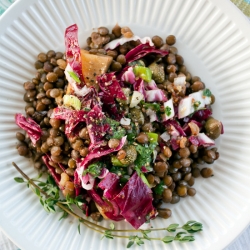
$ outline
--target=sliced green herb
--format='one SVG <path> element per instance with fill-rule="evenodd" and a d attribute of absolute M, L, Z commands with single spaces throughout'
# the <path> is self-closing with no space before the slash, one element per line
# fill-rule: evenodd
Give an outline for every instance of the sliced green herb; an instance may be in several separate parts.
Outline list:
<path fill-rule="evenodd" d="M 162 194 L 164 190 L 164 184 L 162 180 L 157 186 L 153 189 L 156 194 L 161 195 L 162 195 Z"/>
<path fill-rule="evenodd" d="M 84 170 L 82 174 L 83 176 L 87 174 L 88 173 L 90 174 L 95 178 L 99 176 L 101 172 L 101 170 L 103 167 L 103 163 L 99 162 L 95 162 L 95 163 L 90 164 L 86 170 Z"/>
<path fill-rule="evenodd" d="M 165 114 L 168 116 L 172 115 L 171 114 L 171 108 L 168 106 L 166 106 L 165 109 Z"/>
<path fill-rule="evenodd" d="M 72 79 L 76 81 L 77 83 L 81 83 L 80 79 L 79 78 L 76 74 L 76 73 L 72 71 L 68 71 L 68 72 Z"/>
<path fill-rule="evenodd" d="M 201 103 L 200 101 L 195 101 L 193 104 L 195 110 L 197 110 Z"/>
<path fill-rule="evenodd" d="M 212 94 L 210 90 L 208 89 L 204 89 L 203 92 L 203 96 L 211 97 Z"/>
<path fill-rule="evenodd" d="M 198 232 L 202 230 L 202 224 L 193 220 L 189 221 L 181 227 L 177 224 L 172 224 L 165 228 L 154 229 L 146 230 L 116 230 L 114 225 L 112 222 L 109 226 L 109 228 L 94 223 L 87 219 L 85 219 L 74 212 L 71 205 L 75 205 L 81 208 L 84 202 L 83 196 L 78 196 L 74 198 L 67 196 L 65 200 L 61 200 L 58 195 L 54 188 L 54 180 L 50 177 L 44 182 L 36 178 L 32 179 L 27 176 L 14 162 L 13 164 L 16 168 L 27 181 L 17 176 L 14 180 L 20 183 L 28 183 L 30 188 L 36 193 L 39 197 L 40 202 L 44 208 L 48 212 L 55 212 L 59 210 L 55 208 L 56 206 L 60 208 L 59 212 L 63 211 L 63 215 L 59 218 L 61 219 L 66 218 L 68 214 L 70 214 L 79 220 L 78 229 L 79 234 L 80 232 L 80 223 L 81 223 L 99 233 L 103 234 L 103 238 L 113 239 L 117 237 L 123 238 L 129 240 L 127 247 L 128 248 L 135 244 L 139 246 L 143 245 L 145 240 L 156 240 L 161 241 L 164 243 L 169 243 L 173 241 L 186 242 L 195 241 L 193 234 Z M 177 230 L 183 230 L 175 234 L 177 235 L 168 235 L 162 238 L 153 238 L 148 235 L 151 231 L 160 232 L 160 231 L 165 232 L 166 230 L 171 233 Z M 127 235 L 128 231 L 133 234 L 137 233 L 141 233 L 142 237 L 135 235 Z M 150 220 L 150 215 L 148 215 L 147 219 Z M 119 235 L 115 233 L 125 233 Z M 192 233 L 192 235 L 187 235 L 187 233 Z M 51 193 L 48 196 L 48 190 Z M 47 190 L 46 192 L 43 190 Z M 39 185 L 35 184 L 38 183 Z"/>

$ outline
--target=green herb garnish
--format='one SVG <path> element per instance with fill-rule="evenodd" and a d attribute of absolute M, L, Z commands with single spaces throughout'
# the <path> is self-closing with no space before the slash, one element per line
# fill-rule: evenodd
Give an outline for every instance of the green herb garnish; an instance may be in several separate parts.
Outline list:
<path fill-rule="evenodd" d="M 77 83 L 81 83 L 80 79 L 79 78 L 76 74 L 76 73 L 72 71 L 68 71 L 69 74 L 71 78 L 77 82 Z"/>
<path fill-rule="evenodd" d="M 120 123 L 115 120 L 114 120 L 110 118 L 106 118 L 106 119 L 105 123 L 110 125 L 111 129 L 111 133 L 106 135 L 106 138 L 109 139 L 113 138 L 114 139 L 120 139 L 126 135 L 126 130 L 120 126 Z"/>
<path fill-rule="evenodd" d="M 212 94 L 210 90 L 208 89 L 204 89 L 203 92 L 203 96 L 211 97 Z"/>
<path fill-rule="evenodd" d="M 143 244 L 145 240 L 149 241 L 154 240 L 160 241 L 164 243 L 170 243 L 173 241 L 186 242 L 195 241 L 193 234 L 202 231 L 202 224 L 193 220 L 188 222 L 182 226 L 179 226 L 179 224 L 172 224 L 167 227 L 163 228 L 159 228 L 147 230 L 138 230 L 132 229 L 124 230 L 120 229 L 120 230 L 115 229 L 115 227 L 113 223 L 110 224 L 109 228 L 99 225 L 91 221 L 80 216 L 74 212 L 72 206 L 75 205 L 80 208 L 81 208 L 84 202 L 83 198 L 79 196 L 75 198 L 70 197 L 66 197 L 66 199 L 60 199 L 58 195 L 58 188 L 51 177 L 48 178 L 46 182 L 41 181 L 39 176 L 36 178 L 29 178 L 14 162 L 13 165 L 17 170 L 24 178 L 19 177 L 15 177 L 14 180 L 19 183 L 23 183 L 27 184 L 27 187 L 32 189 L 32 190 L 40 199 L 42 205 L 48 207 L 47 212 L 57 212 L 56 206 L 60 209 L 59 212 L 64 212 L 60 219 L 66 218 L 68 214 L 74 216 L 79 222 L 78 227 L 78 231 L 80 234 L 80 225 L 83 224 L 87 227 L 103 235 L 102 239 L 103 238 L 113 239 L 116 238 L 123 238 L 128 240 L 127 248 L 129 248 L 135 244 L 139 246 Z M 160 232 L 164 233 L 163 237 L 150 237 L 149 233 L 154 232 Z M 169 233 L 175 235 L 166 235 L 166 231 Z M 132 235 L 127 235 L 128 232 Z M 142 233 L 142 236 L 137 235 Z M 179 232 L 175 231 L 179 230 Z"/>
<path fill-rule="evenodd" d="M 162 194 L 164 190 L 164 184 L 162 180 L 157 186 L 153 189 L 156 194 L 161 195 L 162 195 Z"/>
<path fill-rule="evenodd" d="M 171 108 L 168 106 L 166 106 L 165 109 L 165 114 L 168 116 L 172 115 L 171 114 Z"/>
<path fill-rule="evenodd" d="M 195 110 L 197 110 L 201 103 L 200 101 L 195 101 L 193 104 Z"/>
<path fill-rule="evenodd" d="M 95 162 L 95 163 L 90 164 L 86 170 L 84 170 L 82 174 L 83 176 L 87 174 L 88 173 L 90 174 L 95 178 L 99 176 L 101 172 L 101 170 L 103 167 L 103 163 L 99 162 Z"/>

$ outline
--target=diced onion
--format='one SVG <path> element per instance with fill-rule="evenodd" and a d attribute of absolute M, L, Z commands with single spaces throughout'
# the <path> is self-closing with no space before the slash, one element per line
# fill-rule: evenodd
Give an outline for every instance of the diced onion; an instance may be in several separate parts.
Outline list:
<path fill-rule="evenodd" d="M 162 133 L 160 137 L 166 142 L 168 142 L 170 139 L 170 135 L 166 132 L 163 133 L 163 135 Z"/>
<path fill-rule="evenodd" d="M 185 86 L 186 82 L 186 76 L 179 76 L 176 78 L 174 78 L 174 85 L 177 86 Z"/>
<path fill-rule="evenodd" d="M 123 117 L 122 119 L 121 117 L 120 124 L 123 125 L 130 125 L 131 121 L 131 120 L 132 119 Z"/>
<path fill-rule="evenodd" d="M 144 99 L 144 95 L 142 94 L 138 91 L 133 91 L 133 93 L 130 104 L 130 108 L 132 108 L 136 106 L 137 106 L 138 103 L 140 103 L 140 101 Z"/>

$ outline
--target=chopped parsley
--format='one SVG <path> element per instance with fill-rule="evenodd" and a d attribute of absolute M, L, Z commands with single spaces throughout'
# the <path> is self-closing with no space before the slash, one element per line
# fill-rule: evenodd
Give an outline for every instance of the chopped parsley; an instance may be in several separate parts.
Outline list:
<path fill-rule="evenodd" d="M 115 120 L 114 120 L 110 118 L 106 118 L 106 123 L 110 125 L 111 129 L 111 133 L 106 136 L 108 140 L 109 139 L 112 139 L 110 138 L 116 139 L 120 139 L 124 136 L 126 135 L 126 130 L 118 125 L 120 125 L 120 123 Z"/>
<path fill-rule="evenodd" d="M 193 104 L 195 110 L 197 110 L 201 103 L 200 101 L 195 101 Z"/>
<path fill-rule="evenodd" d="M 109 171 L 118 175 L 119 176 L 123 176 L 127 174 L 127 168 L 122 167 L 118 166 L 112 166 L 110 170 Z"/>
<path fill-rule="evenodd" d="M 163 113 L 161 109 L 161 105 L 157 103 L 145 103 L 143 100 L 141 103 L 144 108 L 147 109 L 153 109 L 151 110 L 155 111 L 156 114 L 158 119 L 161 120 L 161 116 Z"/>
<path fill-rule="evenodd" d="M 204 89 L 203 92 L 203 96 L 211 97 L 212 94 L 210 90 L 208 89 Z"/>
<path fill-rule="evenodd" d="M 137 158 L 134 163 L 136 164 L 134 165 L 140 168 L 143 166 L 147 167 L 146 168 L 150 167 L 150 164 L 152 160 L 152 156 L 151 156 L 157 144 L 153 144 L 153 143 L 148 146 L 148 147 L 140 145 L 136 145 L 136 149 L 138 153 Z"/>
<path fill-rule="evenodd" d="M 171 114 L 171 108 L 168 106 L 165 107 L 165 112 L 167 116 L 170 116 Z"/>
<path fill-rule="evenodd" d="M 95 162 L 95 163 L 89 165 L 87 169 L 84 170 L 82 174 L 83 176 L 87 174 L 88 173 L 90 174 L 95 178 L 99 176 L 101 172 L 101 170 L 103 167 L 103 163 L 99 162 Z"/>
<path fill-rule="evenodd" d="M 154 189 L 154 192 L 159 195 L 163 195 L 162 194 L 164 190 L 164 184 L 162 180 Z"/>

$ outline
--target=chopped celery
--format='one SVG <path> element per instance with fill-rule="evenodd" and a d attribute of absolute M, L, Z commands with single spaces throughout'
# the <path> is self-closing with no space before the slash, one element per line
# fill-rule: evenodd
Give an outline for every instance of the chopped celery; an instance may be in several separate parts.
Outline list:
<path fill-rule="evenodd" d="M 157 133 L 153 133 L 149 132 L 150 133 L 146 133 L 148 137 L 150 143 L 158 143 L 158 134 Z"/>
<path fill-rule="evenodd" d="M 112 156 L 111 159 L 112 165 L 115 166 L 122 167 L 126 167 L 127 165 L 122 164 L 118 158 L 116 156 Z"/>
<path fill-rule="evenodd" d="M 147 82 L 150 82 L 152 79 L 152 73 L 150 69 L 146 67 L 142 66 L 140 66 L 136 65 L 134 68 L 134 73 L 136 76 L 141 78 Z"/>
<path fill-rule="evenodd" d="M 63 102 L 65 106 L 69 106 L 74 108 L 76 110 L 80 110 L 81 108 L 81 102 L 76 96 L 72 95 L 64 95 L 63 98 Z"/>

